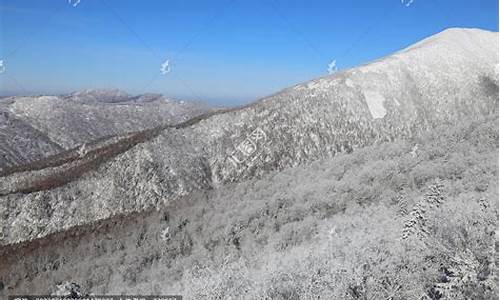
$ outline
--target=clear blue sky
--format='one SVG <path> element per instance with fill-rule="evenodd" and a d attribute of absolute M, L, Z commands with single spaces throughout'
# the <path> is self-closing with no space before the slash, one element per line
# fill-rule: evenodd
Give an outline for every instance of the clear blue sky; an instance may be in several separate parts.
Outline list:
<path fill-rule="evenodd" d="M 339 69 L 349 68 L 389 54 L 448 27 L 474 27 L 498 31 L 498 0 L 415 0 L 407 7 L 398 0 L 307 0 L 159 0 L 155 1 L 109 0 L 81 0 L 75 8 L 66 0 L 0 0 L 0 60 L 4 60 L 5 72 L 0 75 L 0 94 L 46 93 L 55 94 L 90 88 L 120 88 L 132 94 L 154 92 L 188 100 L 195 99 L 217 104 L 240 104 L 268 95 L 288 86 L 327 74 L 328 64 L 335 59 Z M 165 75 L 160 74 L 160 66 L 166 59 L 170 60 L 171 72 Z"/>

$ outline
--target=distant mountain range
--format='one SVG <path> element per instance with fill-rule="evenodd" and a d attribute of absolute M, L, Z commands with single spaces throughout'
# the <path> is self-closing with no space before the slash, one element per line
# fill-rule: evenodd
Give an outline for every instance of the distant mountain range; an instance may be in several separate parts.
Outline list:
<path fill-rule="evenodd" d="M 122 91 L 116 90 L 87 90 L 66 95 L 56 96 L 11 97 L 0 100 L 0 171 L 10 167 L 26 164 L 94 140 L 155 127 L 167 124 L 176 124 L 206 112 L 211 109 L 208 105 L 194 102 L 172 100 L 158 94 L 147 94 L 136 96 L 131 96 Z"/>
<path fill-rule="evenodd" d="M 394 54 L 365 65 L 294 86 L 243 108 L 210 112 L 176 125 L 159 127 L 92 143 L 86 148 L 79 148 L 4 172 L 0 182 L 0 207 L 8 212 L 2 221 L 5 237 L 0 243 L 4 245 L 27 241 L 94 221 L 165 205 L 199 190 L 213 189 L 226 184 L 259 177 L 264 174 L 352 151 L 365 146 L 392 140 L 416 137 L 440 124 L 457 124 L 465 117 L 482 117 L 498 111 L 498 33 L 474 29 L 449 29 Z M 167 102 L 162 98 L 130 99 L 117 92 L 105 98 L 85 92 L 62 97 L 15 98 L 5 105 L 8 117 L 33 128 L 33 137 L 39 132 L 45 134 L 36 145 L 56 153 L 61 148 L 69 149 L 83 140 L 120 133 L 157 124 L 173 123 L 208 109 Z M 22 153 L 22 146 L 15 150 Z"/>

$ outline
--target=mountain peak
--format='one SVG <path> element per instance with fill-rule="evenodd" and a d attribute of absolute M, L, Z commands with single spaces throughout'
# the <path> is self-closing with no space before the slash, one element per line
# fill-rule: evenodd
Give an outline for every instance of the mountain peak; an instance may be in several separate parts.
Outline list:
<path fill-rule="evenodd" d="M 91 102 L 99 102 L 110 103 L 126 101 L 130 96 L 125 92 L 121 90 L 117 89 L 87 89 L 82 91 L 71 93 L 69 96 L 69 98 L 76 101 Z"/>
<path fill-rule="evenodd" d="M 479 30 L 470 31 L 452 29 L 429 38 L 406 50 L 366 65 L 298 85 L 239 109 L 211 112 L 172 126 L 164 126 L 92 144 L 94 155 L 82 157 L 76 149 L 66 152 L 66 157 L 55 156 L 37 165 L 32 164 L 5 174 L 0 182 L 0 197 L 18 197 L 7 223 L 11 224 L 8 232 L 17 232 L 3 240 L 4 245 L 38 238 L 86 222 L 107 219 L 114 215 L 141 211 L 157 205 L 166 199 L 177 201 L 196 191 L 214 189 L 228 184 L 252 179 L 268 173 L 351 152 L 370 145 L 401 139 L 415 139 L 442 124 L 458 124 L 467 118 L 482 118 L 498 113 L 498 85 L 494 83 L 494 71 L 498 61 L 498 34 Z M 21 222 L 32 222 L 30 206 L 37 207 L 41 201 L 58 210 L 38 217 L 37 223 L 46 224 L 46 230 L 33 231 L 29 225 Z M 66 207 L 79 206 L 90 209 L 70 215 L 63 225 L 58 217 L 65 214 Z M 132 120 L 127 112 L 116 124 L 127 124 Z M 153 107 L 144 114 L 149 120 L 158 107 Z M 84 196 L 74 191 L 88 190 L 91 185 L 93 191 Z M 455 41 L 454 36 L 467 34 L 465 41 Z M 93 119 L 80 121 L 87 126 L 97 123 Z M 52 125 L 49 134 L 63 126 Z M 115 106 L 96 109 L 95 114 Z M 163 115 L 158 115 L 158 121 L 164 121 Z M 71 128 L 63 132 L 77 132 Z M 37 114 L 41 109 L 31 108 Z M 61 206 L 61 199 L 68 202 Z M 485 41 L 481 45 L 474 41 Z M 72 119 L 81 115 L 73 114 Z"/>
<path fill-rule="evenodd" d="M 404 52 L 425 47 L 447 46 L 448 47 L 460 47 L 472 50 L 475 50 L 475 48 L 480 47 L 485 43 L 489 44 L 496 43 L 498 49 L 498 32 L 496 32 L 475 28 L 464 28 L 454 27 L 452 28 L 448 28 L 438 33 L 424 39 L 400 51 L 400 52 Z"/>

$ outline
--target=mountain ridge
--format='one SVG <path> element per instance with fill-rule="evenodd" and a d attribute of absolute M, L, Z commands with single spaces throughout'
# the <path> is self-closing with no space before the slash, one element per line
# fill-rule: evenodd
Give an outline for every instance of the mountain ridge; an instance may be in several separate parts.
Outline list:
<path fill-rule="evenodd" d="M 66 95 L 56 96 L 15 97 L 6 98 L 0 104 L 0 128 L 0 139 L 4 142 L 0 144 L 0 173 L 6 169 L 29 163 L 55 155 L 63 150 L 74 148 L 86 142 L 156 127 L 162 125 L 179 123 L 213 109 L 207 105 L 199 103 L 178 101 L 156 94 L 148 94 L 132 96 L 118 90 L 87 90 Z M 15 139 L 16 134 L 22 135 L 31 133 L 30 139 Z M 22 131 L 18 126 L 24 127 Z"/>
<path fill-rule="evenodd" d="M 458 47 L 452 52 L 440 46 L 441 52 L 418 49 L 396 54 L 372 63 L 300 84 L 241 108 L 213 113 L 187 121 L 183 127 L 166 127 L 156 136 L 98 164 L 72 181 L 46 189 L 19 194 L 19 182 L 27 182 L 28 186 L 64 173 L 64 163 L 60 170 L 42 170 L 45 174 L 13 174 L 2 179 L 0 190 L 12 192 L 0 197 L 0 208 L 11 202 L 6 220 L 6 237 L 3 244 L 9 244 L 37 238 L 84 223 L 108 218 L 117 214 L 126 214 L 158 206 L 164 206 L 197 190 L 215 189 L 219 186 L 258 177 L 271 171 L 277 171 L 341 153 L 348 153 L 365 146 L 395 139 L 406 139 L 420 135 L 438 124 L 459 122 L 462 117 L 472 115 L 480 117 L 496 111 L 498 103 L 498 74 L 494 71 L 498 62 L 498 33 L 481 31 L 468 40 L 472 44 L 488 35 L 487 51 L 476 49 L 485 65 L 477 66 L 477 57 L 467 56 L 469 49 Z M 252 140 L 256 131 L 265 141 Z M 253 152 L 247 148 L 253 143 Z M 15 221 L 13 215 L 22 216 Z"/>

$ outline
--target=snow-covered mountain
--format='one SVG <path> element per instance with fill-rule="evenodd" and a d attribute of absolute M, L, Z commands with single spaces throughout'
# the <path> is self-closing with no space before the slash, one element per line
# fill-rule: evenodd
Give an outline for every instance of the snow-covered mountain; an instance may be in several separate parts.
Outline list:
<path fill-rule="evenodd" d="M 83 155 L 77 150 L 65 153 L 63 157 L 50 158 L 44 162 L 21 168 L 19 172 L 5 174 L 0 183 L 0 206 L 17 203 L 8 207 L 10 217 L 2 221 L 7 231 L 3 244 L 28 240 L 93 220 L 167 204 L 196 190 L 210 189 L 232 182 L 236 182 L 260 176 L 273 170 L 280 170 L 347 152 L 376 143 L 418 136 L 437 125 L 458 123 L 466 116 L 485 116 L 498 110 L 498 33 L 474 29 L 449 29 L 406 49 L 372 63 L 297 85 L 246 107 L 207 114 L 175 126 L 168 126 L 151 131 L 134 133 L 102 144 L 96 143 Z M 61 99 L 54 97 L 40 97 L 26 101 L 18 99 L 9 106 L 11 112 L 26 120 L 36 120 L 35 127 L 66 148 L 75 144 L 76 137 L 63 135 L 62 132 L 85 132 L 110 112 L 107 104 L 97 108 L 84 106 L 76 112 Z M 164 123 L 166 112 L 152 114 L 161 107 L 153 100 L 151 112 L 147 105 L 127 106 L 125 111 L 120 110 L 121 106 L 111 106 L 115 122 L 120 122 L 120 128 L 132 128 L 137 125 L 128 119 L 132 111 L 147 111 L 148 120 L 158 120 L 158 124 Z M 117 125 L 106 123 L 94 130 L 115 133 Z M 33 208 L 41 206 L 50 208 L 51 214 L 34 214 Z M 49 121 L 51 130 L 45 127 Z M 65 210 L 71 205 L 71 213 Z M 72 129 L 59 130 L 65 126 Z M 38 225 L 33 230 L 33 221 Z M 88 110 L 80 115 L 82 109 Z"/>
<path fill-rule="evenodd" d="M 131 97 L 126 92 L 116 89 L 109 90 L 105 89 L 88 89 L 81 91 L 75 92 L 68 95 L 63 98 L 73 101 L 81 103 L 108 103 L 125 102 Z"/>
<path fill-rule="evenodd" d="M 176 124 L 211 110 L 208 106 L 200 103 L 169 99 L 159 94 L 147 94 L 135 96 L 131 96 L 122 91 L 116 90 L 86 90 L 67 95 L 59 96 L 14 97 L 3 100 L 0 104 L 0 170 L 28 163 L 35 160 L 40 159 L 97 139 L 155 127 L 167 124 Z"/>
<path fill-rule="evenodd" d="M 284 169 L 306 166 L 317 160 L 327 161 L 342 154 L 351 153 L 364 147 L 400 139 L 407 140 L 420 137 L 432 129 L 444 124 L 454 127 L 466 119 L 487 119 L 498 114 L 498 33 L 474 29 L 449 29 L 394 54 L 371 63 L 294 86 L 242 108 L 210 112 L 177 124 L 124 134 L 101 140 L 4 172 L 0 181 L 0 202 L 3 254 L 9 258 L 0 276 L 43 291 L 41 275 L 11 275 L 17 264 L 16 247 L 21 247 L 30 256 L 31 244 L 41 254 L 55 235 L 66 232 L 68 236 L 91 235 L 95 226 L 112 227 L 125 236 L 129 234 L 120 224 L 121 220 L 135 219 L 128 226 L 141 229 L 139 240 L 130 243 L 142 244 L 141 238 L 149 229 L 156 238 L 148 237 L 149 241 L 158 241 L 159 229 L 150 230 L 144 217 L 155 219 L 146 211 L 178 205 L 195 198 L 206 204 L 223 189 L 227 199 L 238 198 L 236 182 L 249 182 L 280 171 L 286 186 L 302 184 Z M 71 100 L 55 97 L 16 98 L 6 105 L 8 114 L 0 118 L 4 124 L 11 114 L 46 135 L 47 143 L 52 142 L 67 148 L 78 142 L 71 132 L 90 132 L 85 138 L 96 137 L 95 133 L 107 129 L 112 135 L 118 131 L 114 124 L 92 126 L 112 113 L 121 128 L 132 128 L 144 123 L 128 120 L 131 115 L 143 111 L 148 118 L 165 125 L 165 113 L 157 113 L 165 102 L 150 95 L 139 101 L 112 96 L 109 100 L 95 103 L 94 97 L 84 93 Z M 273 183 L 273 179 L 257 182 L 264 187 L 246 189 L 243 183 L 241 193 L 250 198 Z M 107 250 L 96 246 L 89 255 L 103 255 Z M 328 172 L 345 172 L 332 163 Z M 180 220 L 181 225 L 172 229 L 182 233 L 184 221 Z M 79 247 L 86 250 L 91 242 L 82 242 Z M 203 236 L 205 228 L 192 229 Z M 183 239 L 178 241 L 182 248 L 189 240 Z M 69 103 L 80 103 L 74 111 Z M 34 254 L 33 261 L 44 263 Z M 120 249 L 120 244 L 113 244 L 111 248 Z M 206 207 L 198 207 L 202 216 Z M 350 170 L 351 176 L 356 177 L 356 170 Z M 330 187 L 320 186 L 324 190 L 331 191 Z M 449 139 L 461 139 L 450 134 Z M 341 190 L 346 187 L 341 185 L 334 188 Z M 212 247 L 209 240 L 205 247 Z"/>

